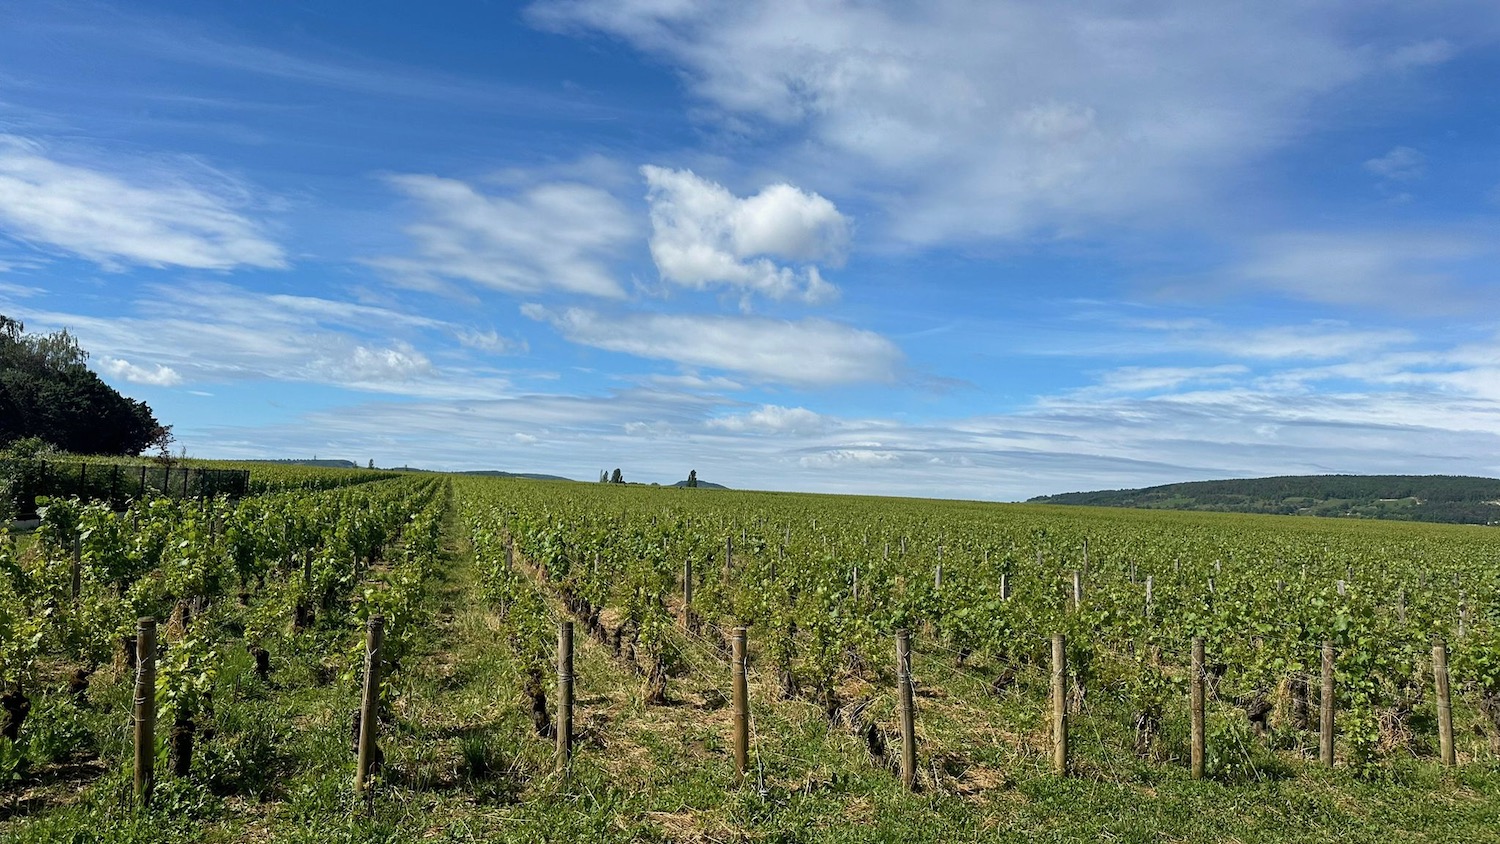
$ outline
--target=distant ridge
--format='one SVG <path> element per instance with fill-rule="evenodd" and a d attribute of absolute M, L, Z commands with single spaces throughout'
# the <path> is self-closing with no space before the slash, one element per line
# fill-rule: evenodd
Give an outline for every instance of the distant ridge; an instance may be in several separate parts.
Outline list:
<path fill-rule="evenodd" d="M 454 472 L 450 474 L 473 476 L 518 478 L 536 480 L 563 481 L 572 481 L 573 479 L 553 475 L 532 473 L 515 473 L 497 470 L 471 470 L 473 471 Z"/>
<path fill-rule="evenodd" d="M 1461 476 L 1408 476 L 1314 475 L 1190 482 L 1135 489 L 1078 492 L 1031 498 L 1031 503 L 1274 514 L 1291 514 L 1473 524 L 1500 524 L 1500 479 Z"/>
<path fill-rule="evenodd" d="M 705 489 L 711 489 L 726 490 L 730 487 L 698 479 L 696 488 Z M 687 479 L 669 485 L 676 488 L 689 488 Z"/>

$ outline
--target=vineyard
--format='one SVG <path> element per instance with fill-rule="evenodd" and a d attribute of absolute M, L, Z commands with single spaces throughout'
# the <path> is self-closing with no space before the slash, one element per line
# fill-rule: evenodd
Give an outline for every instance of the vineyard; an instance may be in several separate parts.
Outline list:
<path fill-rule="evenodd" d="M 1500 532 L 1473 527 L 630 487 L 417 475 L 389 476 L 256 469 L 245 498 L 145 498 L 121 507 L 72 499 L 43 501 L 36 533 L 0 540 L 0 834 L 20 840 L 1092 840 L 1476 840 L 1500 818 Z M 143 705 L 159 725 L 139 751 Z"/>

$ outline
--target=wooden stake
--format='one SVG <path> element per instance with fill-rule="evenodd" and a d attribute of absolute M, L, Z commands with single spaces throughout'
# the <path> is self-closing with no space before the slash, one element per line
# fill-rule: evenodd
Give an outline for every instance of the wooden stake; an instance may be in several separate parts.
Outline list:
<path fill-rule="evenodd" d="M 1191 716 L 1191 774 L 1193 779 L 1202 779 L 1204 775 L 1205 761 L 1205 662 L 1204 643 L 1202 637 L 1193 637 L 1192 642 L 1192 653 L 1191 698 L 1190 702 Z"/>
<path fill-rule="evenodd" d="M 1052 706 L 1053 772 L 1059 776 L 1067 776 L 1068 765 L 1067 686 L 1065 636 L 1059 632 L 1052 637 L 1052 674 L 1051 678 Z"/>
<path fill-rule="evenodd" d="M 1149 620 L 1152 614 L 1154 575 L 1147 575 L 1145 583 L 1145 617 Z"/>
<path fill-rule="evenodd" d="M 1333 644 L 1325 640 L 1322 645 L 1322 670 L 1320 700 L 1320 762 L 1327 767 L 1334 767 L 1335 692 L 1334 667 L 1335 654 Z"/>
<path fill-rule="evenodd" d="M 557 678 L 558 686 L 555 765 L 558 771 L 566 771 L 571 757 L 573 734 L 574 677 L 573 668 L 573 641 L 574 625 L 572 621 L 561 621 L 558 626 Z"/>
<path fill-rule="evenodd" d="M 377 615 L 370 618 L 367 625 L 367 643 L 364 670 L 364 682 L 361 706 L 361 717 L 358 741 L 358 756 L 354 787 L 357 794 L 366 794 L 372 764 L 376 751 L 376 740 L 378 729 L 378 710 L 380 690 L 381 656 L 384 632 L 384 616 Z"/>
<path fill-rule="evenodd" d="M 1440 758 L 1443 765 L 1453 767 L 1456 763 L 1449 678 L 1447 660 L 1447 644 L 1442 640 L 1437 640 L 1433 646 L 1433 667 L 1437 701 L 1437 711 L 1440 745 Z"/>
<path fill-rule="evenodd" d="M 82 550 L 80 537 L 74 536 L 71 545 L 71 596 L 76 604 L 81 590 L 81 558 Z"/>
<path fill-rule="evenodd" d="M 1073 607 L 1075 611 L 1081 608 L 1081 604 L 1083 599 L 1083 582 L 1081 570 L 1074 569 L 1072 573 L 1072 587 Z"/>
<path fill-rule="evenodd" d="M 900 726 L 902 741 L 901 774 L 903 785 L 909 789 L 915 789 L 916 755 L 914 725 L 914 700 L 911 671 L 910 639 L 909 630 L 901 629 L 896 632 L 897 660 L 897 674 L 899 690 Z"/>
<path fill-rule="evenodd" d="M 1009 574 L 1003 571 L 1000 576 L 1000 596 L 1002 601 L 1008 601 L 1011 594 L 1011 587 L 1009 581 Z"/>
<path fill-rule="evenodd" d="M 742 784 L 748 767 L 749 745 L 749 715 L 747 673 L 746 628 L 737 627 L 732 630 L 732 688 L 734 713 L 733 717 L 735 768 L 735 782 L 737 786 Z"/>
<path fill-rule="evenodd" d="M 683 567 L 683 593 L 684 619 L 688 618 L 691 612 L 692 601 L 693 597 L 693 574 L 692 561 L 690 557 L 685 557 Z"/>
<path fill-rule="evenodd" d="M 134 698 L 134 794 L 138 805 L 144 807 L 149 803 L 154 783 L 155 742 L 154 738 L 156 717 L 155 700 L 156 670 L 155 660 L 156 646 L 156 621 L 150 617 L 138 619 L 136 643 L 136 676 Z"/>

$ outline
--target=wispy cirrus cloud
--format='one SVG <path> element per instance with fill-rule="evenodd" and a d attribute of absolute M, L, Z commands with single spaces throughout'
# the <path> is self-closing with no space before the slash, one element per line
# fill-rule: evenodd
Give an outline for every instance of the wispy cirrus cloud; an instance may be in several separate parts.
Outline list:
<path fill-rule="evenodd" d="M 1405 146 L 1396 146 L 1385 154 L 1365 161 L 1363 166 L 1368 171 L 1382 178 L 1397 181 L 1408 181 L 1421 177 L 1426 171 L 1426 156 L 1416 149 Z"/>
<path fill-rule="evenodd" d="M 1231 269 L 1223 281 L 1243 292 L 1271 292 L 1296 299 L 1328 305 L 1374 308 L 1407 314 L 1470 313 L 1482 302 L 1494 301 L 1493 287 L 1475 269 L 1497 256 L 1493 234 L 1461 228 L 1443 230 L 1304 231 L 1265 236 L 1254 241 L 1247 259 Z"/>
<path fill-rule="evenodd" d="M 739 316 L 638 313 L 609 314 L 582 308 L 555 310 L 532 304 L 523 307 L 524 315 L 550 324 L 569 341 L 634 356 L 732 372 L 760 381 L 808 386 L 895 382 L 904 366 L 904 355 L 892 342 L 877 333 L 822 319 L 786 320 Z"/>
<path fill-rule="evenodd" d="M 98 166 L 67 163 L 50 156 L 41 145 L 11 136 L 0 136 L 0 231 L 41 248 L 65 251 L 114 269 L 131 264 L 161 267 L 170 266 L 211 270 L 230 270 L 244 267 L 283 268 L 288 264 L 284 250 L 268 237 L 263 226 L 244 214 L 238 207 L 243 204 L 243 185 L 226 192 L 224 184 L 196 179 L 186 171 L 125 175 Z"/>
<path fill-rule="evenodd" d="M 1205 207 L 1222 201 L 1252 166 L 1322 119 L 1316 106 L 1323 98 L 1390 75 L 1418 73 L 1500 33 L 1500 14 L 1492 3 L 1461 2 L 1462 14 L 1426 15 L 1419 11 L 1381 7 L 1403 23 L 1398 37 L 1371 34 L 1355 0 L 1319 4 L 1293 0 L 1201 10 L 1168 0 L 1108 6 L 1085 2 L 935 2 L 912 8 L 853 2 L 657 2 L 653 0 L 542 0 L 529 9 L 535 24 L 564 32 L 613 35 L 679 70 L 708 125 L 762 141 L 768 155 L 820 187 L 857 191 L 884 206 L 892 235 L 917 244 L 1075 233 L 1112 225 L 1190 221 Z"/>
<path fill-rule="evenodd" d="M 225 283 L 195 283 L 148 286 L 130 310 L 108 317 L 26 308 L 24 312 L 29 331 L 68 329 L 97 357 L 100 374 L 127 383 L 160 387 L 258 381 L 323 384 L 351 390 L 409 396 L 476 398 L 508 393 L 510 386 L 504 375 L 462 360 L 443 367 L 433 361 L 434 337 L 462 346 L 461 337 L 476 334 L 476 329 L 398 310 L 318 297 L 258 293 Z"/>
<path fill-rule="evenodd" d="M 417 247 L 414 256 L 387 256 L 368 261 L 400 284 L 428 290 L 446 281 L 459 281 L 511 293 L 538 293 L 552 291 L 609 298 L 622 298 L 626 292 L 615 277 L 612 262 L 640 235 L 636 221 L 612 194 L 593 185 L 575 182 L 550 182 L 530 185 L 507 195 L 486 193 L 466 182 L 430 175 L 409 174 L 386 177 L 387 183 L 415 202 L 422 218 L 405 228 Z"/>
<path fill-rule="evenodd" d="M 830 420 L 804 407 L 788 407 L 767 404 L 748 412 L 723 416 L 707 420 L 708 427 L 730 432 L 766 434 L 805 434 L 822 430 L 830 424 Z"/>

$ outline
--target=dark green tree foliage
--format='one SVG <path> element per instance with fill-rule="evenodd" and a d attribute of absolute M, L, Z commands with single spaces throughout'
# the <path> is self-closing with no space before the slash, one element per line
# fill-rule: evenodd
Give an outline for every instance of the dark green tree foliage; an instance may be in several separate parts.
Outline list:
<path fill-rule="evenodd" d="M 170 440 L 170 429 L 159 424 L 146 404 L 120 395 L 86 366 L 88 355 L 66 331 L 40 335 L 26 335 L 22 322 L 0 315 L 0 449 L 22 438 L 37 437 L 65 451 L 82 454 L 138 454 L 149 447 L 163 445 Z"/>
<path fill-rule="evenodd" d="M 696 470 L 690 470 L 686 485 L 690 488 L 696 488 L 698 485 Z"/>
<path fill-rule="evenodd" d="M 616 468 L 611 475 L 610 482 L 616 484 L 620 484 L 624 483 L 621 470 L 622 469 Z"/>

